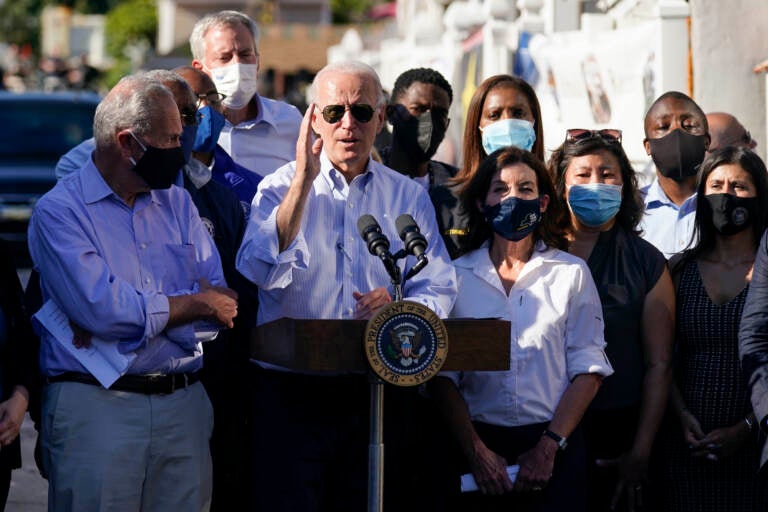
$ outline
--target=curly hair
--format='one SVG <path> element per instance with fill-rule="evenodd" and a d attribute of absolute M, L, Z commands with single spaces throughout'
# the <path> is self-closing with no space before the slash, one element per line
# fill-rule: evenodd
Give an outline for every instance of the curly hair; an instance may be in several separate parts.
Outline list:
<path fill-rule="evenodd" d="M 396 103 L 409 87 L 415 82 L 435 85 L 445 91 L 448 95 L 450 104 L 453 100 L 453 91 L 451 86 L 441 73 L 431 68 L 413 68 L 402 73 L 396 80 L 391 94 L 390 103 Z"/>

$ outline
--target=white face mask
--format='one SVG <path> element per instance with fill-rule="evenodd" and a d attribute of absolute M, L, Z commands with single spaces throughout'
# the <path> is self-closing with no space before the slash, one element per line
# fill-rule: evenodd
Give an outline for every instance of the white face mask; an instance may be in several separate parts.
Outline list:
<path fill-rule="evenodd" d="M 257 90 L 257 64 L 250 64 L 234 63 L 225 66 L 208 70 L 218 92 L 225 94 L 226 98 L 222 102 L 225 107 L 236 110 L 245 107 L 253 97 Z"/>

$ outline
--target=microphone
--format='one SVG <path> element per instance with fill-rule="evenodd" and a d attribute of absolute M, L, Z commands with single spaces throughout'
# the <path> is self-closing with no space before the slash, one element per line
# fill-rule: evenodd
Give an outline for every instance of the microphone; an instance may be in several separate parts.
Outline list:
<path fill-rule="evenodd" d="M 389 250 L 390 244 L 388 238 L 383 234 L 380 226 L 374 217 L 368 213 L 360 216 L 357 222 L 358 231 L 361 237 L 366 242 L 369 252 L 381 259 L 389 275 L 392 279 L 394 283 L 399 284 L 400 280 L 400 271 L 396 264 L 392 255 Z"/>
<path fill-rule="evenodd" d="M 411 254 L 417 258 L 417 262 L 406 275 L 406 279 L 415 275 L 425 267 L 429 263 L 426 254 L 428 243 L 412 216 L 408 214 L 402 214 L 396 220 L 396 227 L 400 237 L 403 242 L 406 253 Z"/>

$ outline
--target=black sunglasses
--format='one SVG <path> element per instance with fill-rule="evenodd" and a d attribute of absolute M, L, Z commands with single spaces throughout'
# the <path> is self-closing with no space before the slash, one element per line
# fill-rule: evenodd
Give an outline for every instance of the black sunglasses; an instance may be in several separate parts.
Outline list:
<path fill-rule="evenodd" d="M 209 92 L 207 93 L 203 93 L 197 94 L 197 107 L 199 108 L 203 101 L 207 102 L 210 105 L 215 105 L 220 103 L 227 97 L 225 94 L 217 92 Z"/>
<path fill-rule="evenodd" d="M 321 110 L 322 115 L 325 121 L 332 124 L 340 121 L 348 108 L 355 119 L 362 123 L 367 123 L 372 119 L 374 112 L 374 108 L 367 104 L 337 105 L 328 105 Z"/>
<path fill-rule="evenodd" d="M 202 119 L 202 115 L 199 111 L 195 110 L 195 111 L 180 112 L 181 121 L 183 126 L 195 126 L 199 125 Z"/>
<path fill-rule="evenodd" d="M 622 131 L 617 129 L 609 129 L 593 130 L 576 128 L 578 129 L 566 129 L 566 135 L 565 142 L 574 144 L 578 144 L 582 142 L 596 138 L 599 138 L 609 143 L 621 144 L 622 138 Z"/>

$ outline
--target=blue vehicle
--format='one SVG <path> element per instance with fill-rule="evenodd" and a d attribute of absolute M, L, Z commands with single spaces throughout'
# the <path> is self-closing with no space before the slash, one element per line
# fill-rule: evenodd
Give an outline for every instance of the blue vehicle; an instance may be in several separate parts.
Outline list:
<path fill-rule="evenodd" d="M 59 158 L 70 149 L 85 139 L 92 137 L 94 112 L 101 98 L 98 94 L 83 92 L 58 92 L 52 93 L 34 92 L 22 93 L 0 92 L 0 236 L 11 242 L 17 266 L 29 266 L 31 262 L 27 246 L 27 227 L 35 202 L 56 184 L 54 169 Z"/>

